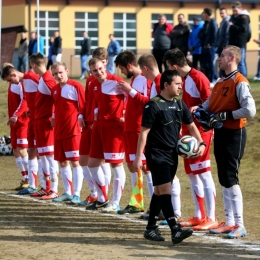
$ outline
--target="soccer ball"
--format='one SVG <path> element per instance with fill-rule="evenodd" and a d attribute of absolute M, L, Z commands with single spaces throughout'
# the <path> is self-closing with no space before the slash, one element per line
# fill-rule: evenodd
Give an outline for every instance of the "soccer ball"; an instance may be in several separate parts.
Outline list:
<path fill-rule="evenodd" d="M 4 145 L 0 147 L 0 152 L 4 155 L 11 155 L 12 153 L 12 148 L 8 145 Z"/>
<path fill-rule="evenodd" d="M 184 158 L 190 158 L 194 157 L 197 153 L 198 149 L 198 142 L 196 138 L 192 136 L 186 135 L 180 138 L 177 143 L 177 151 L 178 155 Z"/>

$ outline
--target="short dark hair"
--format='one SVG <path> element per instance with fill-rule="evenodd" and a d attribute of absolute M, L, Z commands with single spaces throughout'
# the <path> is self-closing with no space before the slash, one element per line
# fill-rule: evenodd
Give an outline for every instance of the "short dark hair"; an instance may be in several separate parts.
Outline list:
<path fill-rule="evenodd" d="M 100 59 L 96 58 L 91 58 L 88 63 L 89 67 L 98 63 L 99 62 L 101 62 Z"/>
<path fill-rule="evenodd" d="M 38 53 L 34 53 L 30 56 L 29 60 L 30 64 L 36 64 L 38 66 L 44 65 L 45 63 L 45 59 L 43 55 L 39 52 Z"/>
<path fill-rule="evenodd" d="M 209 16 L 213 15 L 212 14 L 212 9 L 210 8 L 204 8 L 203 12 L 204 10 L 204 14 L 205 13 Z"/>
<path fill-rule="evenodd" d="M 114 62 L 115 62 L 115 65 L 118 66 L 120 65 L 126 68 L 127 66 L 127 64 L 132 64 L 133 66 L 137 66 L 138 64 L 137 65 L 137 60 L 136 56 L 133 51 L 129 50 L 126 50 L 118 54 Z"/>
<path fill-rule="evenodd" d="M 173 77 L 179 76 L 181 77 L 178 71 L 176 70 L 166 70 L 161 74 L 160 85 L 160 89 L 163 90 L 164 88 L 164 83 L 167 83 L 169 86 L 173 80 Z"/>
<path fill-rule="evenodd" d="M 106 48 L 102 47 L 98 47 L 94 49 L 92 55 L 93 58 L 97 58 L 101 60 L 106 59 L 107 61 L 108 57 L 108 53 Z"/>
<path fill-rule="evenodd" d="M 233 7 L 231 8 L 242 8 L 242 3 L 238 1 L 233 1 L 231 6 Z"/>
<path fill-rule="evenodd" d="M 167 62 L 171 65 L 177 65 L 181 67 L 183 67 L 187 65 L 187 60 L 185 56 L 182 51 L 178 48 L 174 48 L 174 49 L 169 50 L 164 54 L 163 59 L 164 62 L 169 61 Z"/>
<path fill-rule="evenodd" d="M 8 66 L 3 67 L 1 72 L 1 76 L 3 80 L 7 77 L 11 75 L 14 71 L 16 71 L 14 67 L 10 65 L 6 65 Z"/>
<path fill-rule="evenodd" d="M 149 53 L 147 54 L 143 54 L 143 55 L 139 57 L 138 61 L 138 65 L 141 67 L 145 66 L 149 68 L 149 69 L 153 69 L 158 68 L 158 65 L 156 60 L 154 56 L 152 55 L 154 54 Z"/>
<path fill-rule="evenodd" d="M 220 7 L 220 11 L 225 10 L 227 11 L 228 10 L 224 7 Z"/>

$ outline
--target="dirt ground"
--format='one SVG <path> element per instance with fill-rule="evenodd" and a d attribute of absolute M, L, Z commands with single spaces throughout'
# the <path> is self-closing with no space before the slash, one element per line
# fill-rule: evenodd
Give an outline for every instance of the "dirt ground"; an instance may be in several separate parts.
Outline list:
<path fill-rule="evenodd" d="M 166 227 L 161 227 L 162 234 L 166 237 L 166 242 L 156 242 L 148 241 L 143 238 L 143 232 L 146 222 L 139 219 L 140 215 L 135 214 L 129 215 L 104 214 L 97 212 L 86 212 L 84 207 L 76 207 L 69 204 L 58 204 L 42 201 L 26 196 L 17 196 L 13 188 L 19 183 L 20 177 L 15 165 L 13 157 L 0 156 L 0 176 L 2 181 L 0 185 L 0 259 L 4 260 L 23 259 L 29 260 L 33 259 L 42 260 L 48 259 L 53 260 L 70 260 L 85 259 L 89 260 L 120 259 L 160 259 L 164 260 L 173 259 L 189 259 L 196 260 L 207 259 L 211 260 L 216 259 L 260 259 L 260 242 L 258 238 L 259 222 L 256 222 L 257 227 L 250 227 L 249 236 L 236 240 L 228 240 L 220 236 L 215 236 L 202 232 L 196 232 L 189 238 L 180 244 L 173 246 L 170 240 L 170 230 Z M 185 177 L 180 175 L 183 184 L 182 188 L 183 214 L 188 217 L 192 209 L 190 192 Z M 121 204 L 121 208 L 127 205 L 130 192 L 130 183 L 129 178 Z M 84 182 L 82 194 L 87 194 L 87 190 Z M 223 212 L 219 212 L 218 215 L 223 218 Z M 60 184 L 59 189 L 62 194 L 62 188 Z M 259 201 L 255 206 L 259 208 Z M 146 198 L 145 203 L 149 205 Z M 219 195 L 219 204 L 221 200 Z"/>

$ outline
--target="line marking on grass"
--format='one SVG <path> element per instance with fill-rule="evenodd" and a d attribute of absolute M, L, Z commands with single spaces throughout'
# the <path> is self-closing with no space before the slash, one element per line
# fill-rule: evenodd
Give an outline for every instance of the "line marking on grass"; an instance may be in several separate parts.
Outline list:
<path fill-rule="evenodd" d="M 62 208 L 72 209 L 72 210 L 85 212 L 87 214 L 91 213 L 92 214 L 99 214 L 107 216 L 110 216 L 117 219 L 121 219 L 132 223 L 138 223 L 144 225 L 148 224 L 147 223 L 146 221 L 139 219 L 135 219 L 127 217 L 123 215 L 115 214 L 102 213 L 98 211 L 86 211 L 85 207 L 77 207 L 62 203 L 55 203 L 51 201 L 49 201 L 41 200 L 26 196 L 22 195 L 17 195 L 10 193 L 2 191 L 0 191 L 0 194 L 10 197 L 31 201 L 43 204 L 44 205 L 50 205 Z M 218 243 L 228 244 L 234 247 L 246 248 L 247 249 L 254 251 L 260 251 L 260 246 L 259 244 L 245 243 L 241 241 L 239 241 L 235 239 L 223 239 L 222 237 L 214 236 L 210 236 L 208 235 L 204 232 L 193 232 L 193 235 L 198 237 L 202 237 L 207 240 L 213 240 L 217 242 Z M 160 228 L 169 228 L 167 225 L 163 226 L 161 224 Z"/>

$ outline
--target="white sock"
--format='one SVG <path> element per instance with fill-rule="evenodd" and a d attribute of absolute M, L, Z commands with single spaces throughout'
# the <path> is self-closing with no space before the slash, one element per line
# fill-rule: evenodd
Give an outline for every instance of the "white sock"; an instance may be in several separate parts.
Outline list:
<path fill-rule="evenodd" d="M 204 200 L 204 193 L 203 184 L 198 175 L 188 174 L 186 175 L 189 177 L 192 194 L 195 207 L 195 212 L 194 217 L 201 219 L 205 217 Z"/>
<path fill-rule="evenodd" d="M 134 189 L 137 178 L 137 172 L 130 172 L 131 179 L 131 183 L 132 191 Z"/>
<path fill-rule="evenodd" d="M 111 172 L 110 163 L 103 163 L 101 166 L 103 172 L 105 177 L 105 181 L 106 191 L 108 194 L 109 185 L 110 187 L 111 177 Z"/>
<path fill-rule="evenodd" d="M 229 197 L 231 204 L 233 212 L 234 217 L 235 225 L 240 227 L 244 227 L 243 216 L 243 202 L 242 193 L 239 185 L 234 185 L 233 187 L 227 188 Z"/>
<path fill-rule="evenodd" d="M 180 182 L 178 178 L 174 178 L 172 184 L 172 190 L 171 197 L 172 205 L 174 210 L 174 214 L 175 214 L 181 217 L 181 201 L 180 197 L 181 191 Z"/>
<path fill-rule="evenodd" d="M 145 174 L 146 178 L 147 186 L 150 199 L 150 201 L 153 195 L 154 189 L 152 178 L 151 173 L 151 172 L 148 172 Z"/>
<path fill-rule="evenodd" d="M 95 187 L 93 182 L 91 173 L 88 167 L 89 166 L 82 166 L 83 171 L 83 175 L 89 189 L 90 189 L 91 193 L 90 195 L 93 197 L 97 197 L 97 191 Z"/>
<path fill-rule="evenodd" d="M 73 194 L 72 177 L 72 173 L 70 165 L 63 167 L 61 167 L 61 173 L 64 189 L 65 193 L 69 194 L 67 195 L 71 195 Z"/>
<path fill-rule="evenodd" d="M 222 186 L 223 200 L 225 215 L 226 221 L 226 225 L 229 226 L 233 226 L 235 225 L 233 212 L 230 199 L 229 196 L 227 188 L 226 188 Z"/>
<path fill-rule="evenodd" d="M 59 167 L 58 169 L 58 164 L 56 160 L 54 160 L 54 155 L 47 155 L 46 157 L 49 163 L 49 168 L 51 180 L 51 190 L 55 192 L 58 192 L 58 173 L 59 171 L 58 172 Z"/>
<path fill-rule="evenodd" d="M 28 155 L 24 157 L 21 157 L 22 161 L 25 171 L 28 171 Z"/>
<path fill-rule="evenodd" d="M 25 170 L 22 159 L 21 157 L 17 157 L 16 159 L 15 157 L 16 163 L 21 173 L 25 171 Z"/>
<path fill-rule="evenodd" d="M 28 160 L 28 174 L 29 182 L 29 186 L 35 189 L 36 187 L 37 189 L 37 180 L 38 164 L 37 159 L 33 159 L 35 160 Z"/>
<path fill-rule="evenodd" d="M 119 205 L 120 201 L 124 188 L 126 178 L 125 171 L 123 165 L 119 166 L 118 166 L 114 168 L 113 169 L 114 173 L 114 177 L 113 194 L 112 203 Z"/>
<path fill-rule="evenodd" d="M 43 172 L 41 160 L 39 158 L 38 163 L 38 169 L 40 184 L 44 189 L 46 189 L 46 185 Z"/>
<path fill-rule="evenodd" d="M 106 188 L 106 183 L 104 174 L 102 170 L 101 166 L 99 167 L 89 167 L 89 169 L 91 173 L 92 179 L 97 192 L 98 200 L 98 201 L 103 202 L 104 202 L 109 199 L 108 198 Z"/>
<path fill-rule="evenodd" d="M 204 190 L 204 195 L 206 204 L 207 212 L 207 216 L 213 221 L 217 220 L 216 219 L 215 207 L 216 195 L 216 190 L 214 182 L 210 171 L 208 171 L 206 172 L 198 175 L 203 184 Z"/>
<path fill-rule="evenodd" d="M 45 190 L 49 190 L 50 188 L 50 168 L 48 160 L 46 156 L 44 155 L 42 156 L 40 156 L 41 163 L 44 179 L 44 183 L 43 181 L 44 185 L 43 187 Z"/>
<path fill-rule="evenodd" d="M 77 166 L 79 167 L 74 167 L 73 169 L 74 185 L 74 195 L 80 196 L 80 192 L 82 188 L 83 178 L 83 172 L 81 166 Z"/>

